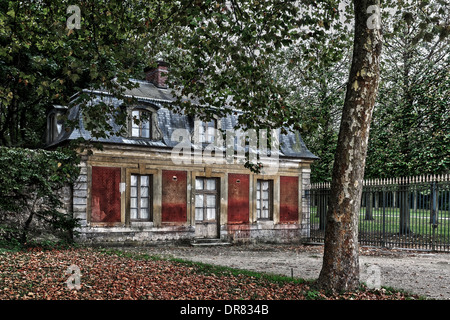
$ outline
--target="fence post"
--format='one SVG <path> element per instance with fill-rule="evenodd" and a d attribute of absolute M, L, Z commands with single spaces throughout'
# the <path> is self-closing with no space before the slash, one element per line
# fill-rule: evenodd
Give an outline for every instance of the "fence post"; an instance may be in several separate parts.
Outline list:
<path fill-rule="evenodd" d="M 317 208 L 317 213 L 319 217 L 319 230 L 323 231 L 325 230 L 326 220 L 327 207 L 328 197 L 327 190 L 324 188 L 319 190 L 318 194 L 319 196 Z"/>
<path fill-rule="evenodd" d="M 393 193 L 393 200 L 392 200 L 393 202 L 392 207 L 395 208 L 397 207 L 397 191 L 394 190 L 392 193 Z"/>
<path fill-rule="evenodd" d="M 382 201 L 383 205 L 382 214 L 382 246 L 385 247 L 386 245 L 386 223 L 385 219 L 386 201 L 386 188 L 383 187 L 382 190 Z"/>
<path fill-rule="evenodd" d="M 430 209 L 431 215 L 432 233 L 432 250 L 435 251 L 436 247 L 436 229 L 438 225 L 437 216 L 437 190 L 436 181 L 431 182 L 431 199 Z"/>
<path fill-rule="evenodd" d="M 401 181 L 400 180 L 399 192 L 399 196 L 400 218 L 400 234 L 405 235 L 405 234 L 409 234 L 411 232 L 410 227 L 410 212 L 409 189 L 409 183 L 410 182 L 405 179 Z"/>
<path fill-rule="evenodd" d="M 431 193 L 430 202 L 430 224 L 434 225 L 433 226 L 437 224 L 437 213 L 437 188 L 436 183 L 434 180 L 430 185 Z"/>
<path fill-rule="evenodd" d="M 375 190 L 375 210 L 378 210 L 379 206 L 379 192 L 376 188 Z"/>

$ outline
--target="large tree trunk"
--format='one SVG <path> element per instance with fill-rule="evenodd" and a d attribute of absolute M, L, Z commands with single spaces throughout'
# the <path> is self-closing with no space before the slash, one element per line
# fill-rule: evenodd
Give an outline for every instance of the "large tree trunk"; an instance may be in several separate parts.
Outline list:
<path fill-rule="evenodd" d="M 377 28 L 368 28 L 368 20 L 373 17 L 373 12 L 368 11 L 369 7 L 375 5 L 380 8 L 380 0 L 354 0 L 355 30 L 353 57 L 344 105 L 333 171 L 331 191 L 328 208 L 325 238 L 325 246 L 322 269 L 318 281 L 319 288 L 336 292 L 352 290 L 359 286 L 358 224 L 358 217 L 360 210 L 365 164 L 371 119 L 379 83 L 379 66 L 382 43 L 381 29 Z"/>

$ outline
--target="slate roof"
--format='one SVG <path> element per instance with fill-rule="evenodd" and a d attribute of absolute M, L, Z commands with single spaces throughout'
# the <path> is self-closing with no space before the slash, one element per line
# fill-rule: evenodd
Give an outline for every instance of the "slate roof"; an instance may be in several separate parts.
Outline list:
<path fill-rule="evenodd" d="M 94 139 L 89 132 L 85 128 L 81 114 L 81 109 L 79 105 L 75 105 L 68 110 L 68 119 L 79 121 L 79 128 L 67 132 L 63 130 L 56 140 L 46 147 L 52 147 L 60 144 L 66 141 L 74 140 L 81 137 L 88 140 L 104 143 L 144 146 L 166 148 L 172 148 L 180 142 L 171 140 L 172 133 L 176 129 L 185 129 L 192 133 L 194 126 L 194 120 L 192 117 L 172 112 L 167 107 L 167 103 L 171 103 L 175 100 L 172 95 L 170 89 L 162 89 L 157 87 L 151 83 L 146 81 L 136 81 L 140 87 L 125 91 L 125 95 L 133 96 L 137 99 L 138 103 L 147 104 L 151 104 L 157 111 L 158 124 L 162 134 L 162 139 L 156 140 L 135 137 L 131 138 L 119 136 L 111 136 L 107 138 Z M 288 134 L 280 134 L 280 157 L 298 158 L 305 159 L 318 159 L 318 157 L 311 153 L 307 148 L 298 132 L 291 132 Z M 118 107 L 122 104 L 121 100 L 107 95 L 100 91 L 96 92 L 90 91 L 97 95 L 91 102 L 95 104 L 104 99 Z M 233 115 L 228 115 L 227 117 L 220 119 L 222 129 L 233 129 L 237 122 L 237 117 Z M 112 127 L 117 129 L 119 127 L 111 120 Z"/>

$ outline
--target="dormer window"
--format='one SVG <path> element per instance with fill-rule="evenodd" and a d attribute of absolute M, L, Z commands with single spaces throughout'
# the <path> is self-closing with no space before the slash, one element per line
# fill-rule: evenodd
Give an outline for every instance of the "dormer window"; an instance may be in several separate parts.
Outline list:
<path fill-rule="evenodd" d="M 202 143 L 214 143 L 215 139 L 215 134 L 217 127 L 217 120 L 213 119 L 211 121 L 207 122 L 201 121 L 199 124 L 199 142 Z"/>
<path fill-rule="evenodd" d="M 150 138 L 151 136 L 151 113 L 148 111 L 141 109 L 134 109 L 132 112 L 132 125 L 131 136 L 133 137 Z"/>
<path fill-rule="evenodd" d="M 48 118 L 48 141 L 49 143 L 53 142 L 56 138 L 58 134 L 57 129 L 56 117 L 55 114 L 51 114 Z"/>
<path fill-rule="evenodd" d="M 56 105 L 52 109 L 47 116 L 47 131 L 46 140 L 47 144 L 49 144 L 55 142 L 63 131 L 63 117 L 67 110 L 67 107 Z"/>

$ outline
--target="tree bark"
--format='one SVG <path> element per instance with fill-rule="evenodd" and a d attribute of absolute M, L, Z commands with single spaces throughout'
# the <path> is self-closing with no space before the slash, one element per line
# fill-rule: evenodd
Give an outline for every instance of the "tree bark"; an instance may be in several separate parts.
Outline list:
<path fill-rule="evenodd" d="M 367 23 L 373 14 L 368 10 L 371 5 L 380 7 L 380 0 L 354 0 L 355 29 L 353 55 L 352 62 L 344 105 L 332 177 L 331 194 L 328 207 L 323 264 L 317 283 L 321 289 L 337 292 L 353 290 L 359 286 L 358 223 L 358 216 L 360 211 L 364 172 L 370 126 L 376 95 L 378 90 L 380 73 L 379 66 L 382 43 L 382 37 L 380 28 L 369 28 Z"/>

